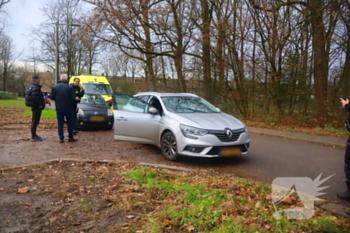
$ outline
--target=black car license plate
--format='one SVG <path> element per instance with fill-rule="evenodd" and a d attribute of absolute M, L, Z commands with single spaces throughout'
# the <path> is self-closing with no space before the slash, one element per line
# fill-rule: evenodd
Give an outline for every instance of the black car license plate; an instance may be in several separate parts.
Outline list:
<path fill-rule="evenodd" d="M 90 121 L 95 122 L 101 122 L 105 121 L 105 117 L 103 116 L 91 116 L 90 119 Z"/>

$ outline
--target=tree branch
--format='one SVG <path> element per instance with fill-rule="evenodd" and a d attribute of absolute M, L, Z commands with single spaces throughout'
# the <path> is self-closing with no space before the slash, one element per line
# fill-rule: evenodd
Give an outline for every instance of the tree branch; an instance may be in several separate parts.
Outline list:
<path fill-rule="evenodd" d="M 285 6 L 300 5 L 302 5 L 306 7 L 309 5 L 306 2 L 302 1 L 294 0 L 296 1 L 291 1 L 287 0 L 287 2 L 282 1 L 274 7 L 273 8 L 269 8 L 262 6 L 259 5 L 255 3 L 255 0 L 249 0 L 249 2 L 252 8 L 259 10 L 265 11 L 268 12 L 274 12 L 279 11 L 279 9 Z"/>

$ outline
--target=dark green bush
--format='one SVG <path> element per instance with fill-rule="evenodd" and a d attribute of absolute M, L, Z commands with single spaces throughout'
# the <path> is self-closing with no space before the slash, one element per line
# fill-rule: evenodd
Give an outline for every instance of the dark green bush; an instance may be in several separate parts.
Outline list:
<path fill-rule="evenodd" d="M 17 96 L 13 95 L 15 94 L 4 92 L 0 92 L 0 100 L 8 100 L 17 99 Z"/>

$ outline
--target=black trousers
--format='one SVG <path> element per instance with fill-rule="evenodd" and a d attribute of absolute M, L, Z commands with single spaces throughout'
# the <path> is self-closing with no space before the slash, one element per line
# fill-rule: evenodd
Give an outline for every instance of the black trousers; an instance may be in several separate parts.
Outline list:
<path fill-rule="evenodd" d="M 348 190 L 350 191 L 350 137 L 349 135 L 347 142 L 345 154 L 345 160 L 344 169 L 346 178 L 346 182 Z"/>
<path fill-rule="evenodd" d="M 76 122 L 78 110 L 79 110 L 77 106 L 76 105 L 74 109 L 73 120 L 73 126 L 74 132 L 76 129 Z"/>
<path fill-rule="evenodd" d="M 39 124 L 42 111 L 42 108 L 34 108 L 33 106 L 32 111 L 32 115 L 31 130 L 32 138 L 36 136 L 37 136 L 36 132 L 38 124 Z"/>

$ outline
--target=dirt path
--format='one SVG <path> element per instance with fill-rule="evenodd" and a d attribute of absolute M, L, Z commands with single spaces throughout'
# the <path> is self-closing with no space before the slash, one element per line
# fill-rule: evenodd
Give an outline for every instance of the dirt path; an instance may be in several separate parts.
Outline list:
<path fill-rule="evenodd" d="M 165 162 L 158 148 L 151 146 L 141 145 L 133 143 L 116 142 L 113 138 L 113 130 L 103 131 L 81 131 L 76 137 L 79 141 L 72 143 L 59 143 L 58 137 L 56 129 L 52 129 L 38 130 L 38 134 L 45 140 L 42 142 L 30 142 L 30 137 L 29 128 L 27 131 L 21 130 L 0 130 L 0 168 L 19 165 L 23 165 L 42 162 L 49 160 L 62 158 L 73 159 L 106 160 L 120 160 L 118 159 L 131 160 L 137 162 L 147 162 L 158 163 L 158 161 Z"/>

